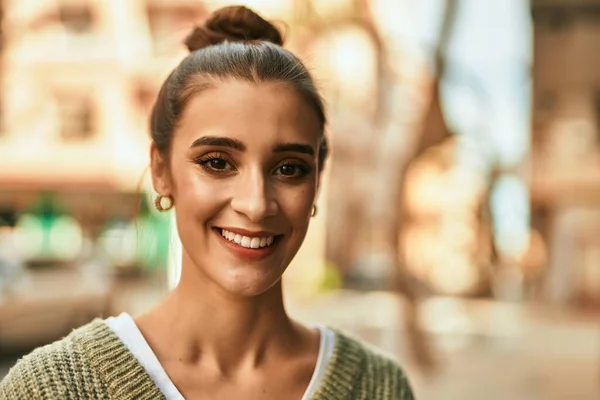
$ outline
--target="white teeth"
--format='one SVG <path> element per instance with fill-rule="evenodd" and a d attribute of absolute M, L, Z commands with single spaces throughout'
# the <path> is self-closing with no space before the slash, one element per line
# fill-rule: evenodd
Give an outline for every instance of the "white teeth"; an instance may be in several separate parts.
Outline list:
<path fill-rule="evenodd" d="M 241 246 L 244 247 L 249 248 L 252 239 L 250 237 L 244 236 L 242 237 Z"/>
<path fill-rule="evenodd" d="M 274 241 L 274 236 L 266 237 L 249 237 L 238 234 L 224 230 L 221 230 L 222 236 L 231 241 L 243 247 L 255 249 L 270 246 Z"/>

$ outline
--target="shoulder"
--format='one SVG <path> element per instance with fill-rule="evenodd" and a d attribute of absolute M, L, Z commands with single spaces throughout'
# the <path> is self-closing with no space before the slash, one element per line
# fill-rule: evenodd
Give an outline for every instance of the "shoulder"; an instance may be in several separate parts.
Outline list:
<path fill-rule="evenodd" d="M 347 333 L 339 330 L 334 330 L 336 334 L 336 349 L 338 353 L 338 362 L 343 361 L 350 364 L 345 367 L 349 371 L 354 369 L 354 379 L 353 398 L 360 399 L 380 399 L 413 400 L 414 396 L 407 376 L 397 359 L 390 354 Z"/>
<path fill-rule="evenodd" d="M 7 375 L 0 383 L 0 398 L 46 399 L 63 398 L 77 398 L 82 394 L 104 392 L 104 384 L 93 371 L 88 356 L 90 348 L 86 344 L 90 343 L 103 333 L 103 321 L 96 320 L 76 330 L 64 338 L 51 344 L 40 347 L 22 358 L 11 368 Z"/>

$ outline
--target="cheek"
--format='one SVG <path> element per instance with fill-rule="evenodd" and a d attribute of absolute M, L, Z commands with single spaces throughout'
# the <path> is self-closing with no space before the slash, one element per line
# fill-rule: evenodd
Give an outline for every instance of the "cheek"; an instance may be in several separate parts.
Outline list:
<path fill-rule="evenodd" d="M 298 190 L 293 193 L 282 193 L 278 202 L 281 212 L 287 216 L 287 217 L 296 228 L 299 226 L 305 227 L 310 219 L 311 214 L 316 192 L 312 187 L 307 187 L 303 188 L 298 188 Z"/>
<path fill-rule="evenodd" d="M 222 203 L 224 199 L 219 196 L 225 192 L 219 189 L 220 181 L 208 178 L 197 169 L 201 168 L 192 163 L 181 163 L 173 165 L 172 177 L 174 184 L 173 194 L 177 209 L 181 211 L 183 222 L 191 216 L 196 216 L 197 219 L 209 218 Z"/>

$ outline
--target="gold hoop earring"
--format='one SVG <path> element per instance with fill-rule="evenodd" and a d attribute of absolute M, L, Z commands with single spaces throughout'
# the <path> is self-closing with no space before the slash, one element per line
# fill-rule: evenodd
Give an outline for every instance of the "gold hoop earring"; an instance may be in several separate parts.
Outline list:
<path fill-rule="evenodd" d="M 155 199 L 154 204 L 156 209 L 160 212 L 164 212 L 170 210 L 173 206 L 174 204 L 173 199 L 170 195 L 166 196 L 158 195 Z M 167 201 L 167 205 L 166 203 L 165 205 L 163 200 Z"/>
<path fill-rule="evenodd" d="M 317 205 L 313 205 L 311 215 L 311 217 L 314 217 L 318 214 L 318 210 Z"/>

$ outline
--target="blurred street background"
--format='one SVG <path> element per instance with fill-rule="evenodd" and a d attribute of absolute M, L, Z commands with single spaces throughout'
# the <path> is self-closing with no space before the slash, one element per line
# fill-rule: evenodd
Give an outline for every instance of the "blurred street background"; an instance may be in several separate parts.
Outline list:
<path fill-rule="evenodd" d="M 318 205 L 306 242 L 283 278 L 290 312 L 301 320 L 338 326 L 398 356 L 408 372 L 419 400 L 491 399 L 539 400 L 600 398 L 600 0 L 197 0 L 0 0 L 0 379 L 19 357 L 38 345 L 49 343 L 97 317 L 144 312 L 177 283 L 180 249 L 171 214 L 154 212 L 148 170 L 148 116 L 161 83 L 186 53 L 182 39 L 216 7 L 244 3 L 279 23 L 287 33 L 286 46 L 300 56 L 312 70 L 328 106 L 332 151 Z"/>

